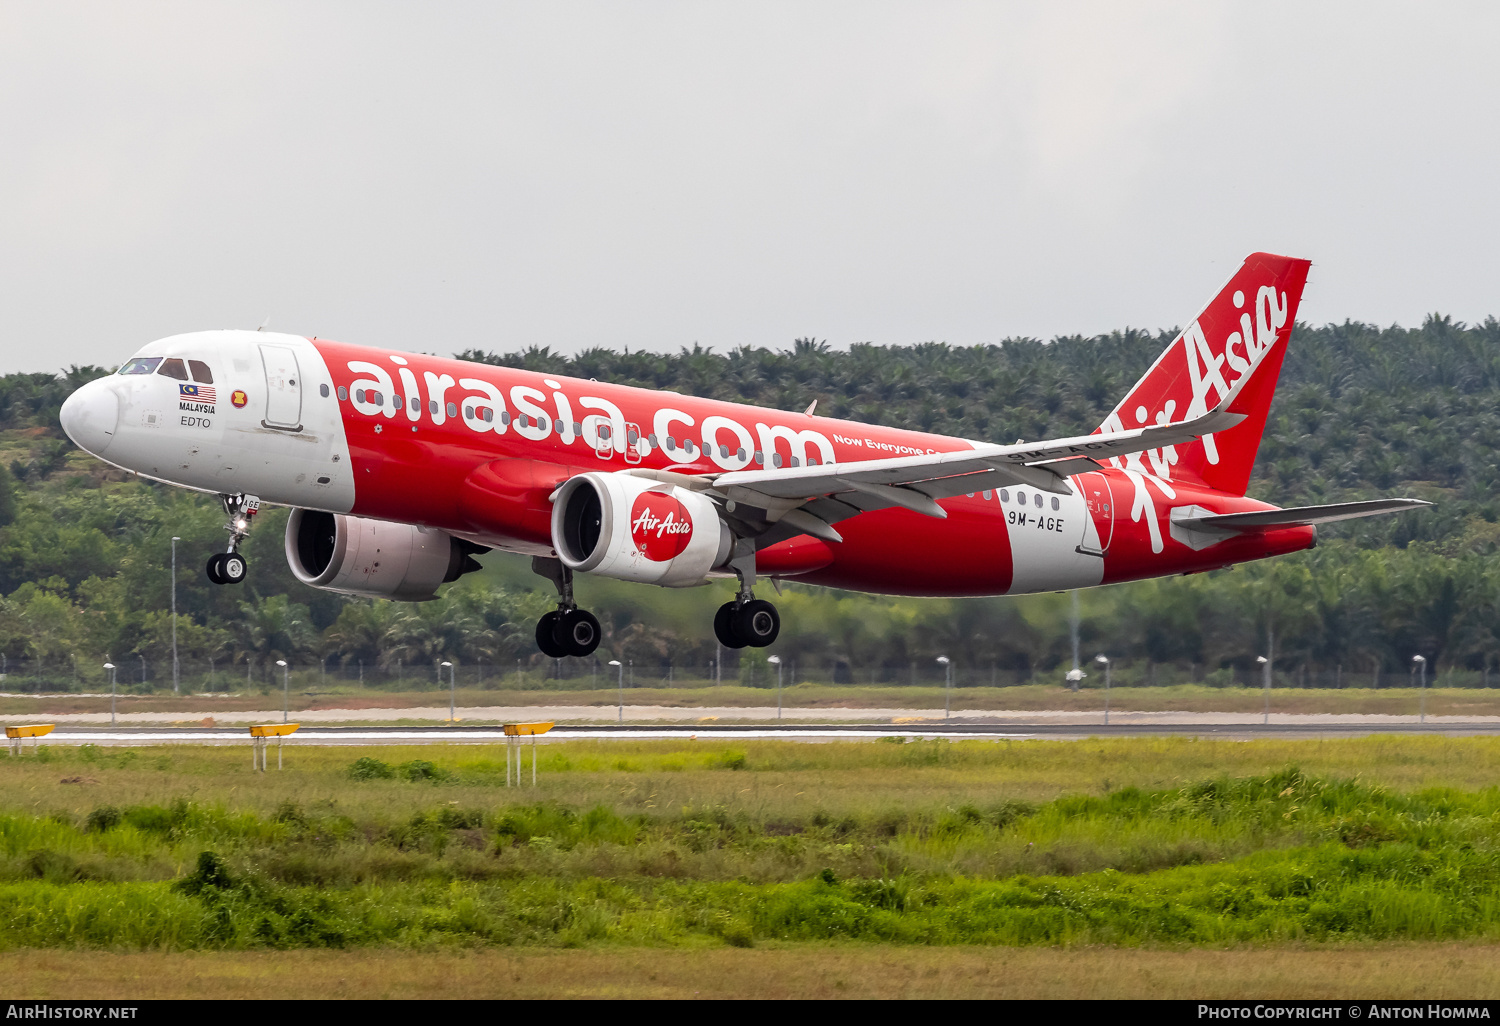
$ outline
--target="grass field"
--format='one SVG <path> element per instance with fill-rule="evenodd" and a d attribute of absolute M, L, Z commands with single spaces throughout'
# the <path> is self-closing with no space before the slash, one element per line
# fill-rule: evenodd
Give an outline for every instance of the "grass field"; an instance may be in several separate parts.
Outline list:
<path fill-rule="evenodd" d="M 1493 998 L 1500 993 L 1500 960 L 1492 946 L 1460 943 L 1390 943 L 1354 945 L 1291 945 L 1273 948 L 1191 949 L 910 947 L 882 945 L 785 945 L 755 949 L 715 948 L 676 949 L 601 947 L 580 950 L 492 949 L 433 951 L 86 952 L 61 950 L 0 952 L 0 976 L 11 999 L 292 998 L 532 998 L 762 998 L 1261 999 L 1268 998 L 1456 999 Z"/>
<path fill-rule="evenodd" d="M 1114 711 L 1176 711 L 1260 713 L 1266 697 L 1260 688 L 1219 688 L 1200 685 L 1112 688 L 1109 704 Z M 1328 689 L 1272 688 L 1272 712 L 1416 715 L 1422 695 L 1414 688 L 1362 688 Z M 988 710 L 1093 712 L 1104 710 L 1105 692 L 1093 687 L 1075 693 L 1057 685 L 1034 684 L 1011 687 L 954 688 L 951 698 L 954 711 Z M 945 700 L 942 688 L 800 684 L 782 690 L 786 707 L 941 709 Z M 290 710 L 349 710 L 354 720 L 363 709 L 446 707 L 447 690 L 381 691 L 342 687 L 325 691 L 305 681 L 303 687 L 290 693 Z M 121 713 L 227 712 L 280 708 L 281 692 L 253 690 L 211 695 L 121 695 L 117 702 Z M 719 687 L 625 688 L 626 704 L 686 708 L 717 706 L 736 708 L 775 706 L 774 689 L 726 685 Z M 470 708 L 494 708 L 498 719 L 508 707 L 544 705 L 614 707 L 620 695 L 615 689 L 562 690 L 544 688 L 521 690 L 458 689 L 455 704 Z M 75 713 L 109 714 L 109 699 L 46 692 L 40 697 L 0 697 L 0 717 L 39 716 Z M 1500 688 L 1432 688 L 1425 695 L 1428 716 L 1500 716 Z"/>
<path fill-rule="evenodd" d="M 1289 994 L 1327 993 L 1320 967 L 1377 981 L 1392 944 L 1435 967 L 1429 978 L 1390 980 L 1386 994 L 1495 993 L 1490 946 L 1500 938 L 1500 739 L 1389 736 L 1350 740 L 1225 742 L 1167 738 L 1080 741 L 855 743 L 571 742 L 538 748 L 540 787 L 506 788 L 501 747 L 288 748 L 285 772 L 252 773 L 246 748 L 48 748 L 0 764 L 0 970 L 43 991 L 66 976 L 70 949 L 115 952 L 78 978 L 102 989 L 205 973 L 227 996 L 284 966 L 308 966 L 306 979 L 381 980 L 393 996 L 427 995 L 421 972 L 385 974 L 385 959 L 448 965 L 470 996 L 510 993 L 680 994 L 711 970 L 714 994 L 775 993 L 920 995 L 1038 994 L 1064 984 L 1080 959 L 1140 979 L 1260 992 L 1267 975 L 1288 972 Z M 657 982 L 627 969 L 651 964 Z"/>

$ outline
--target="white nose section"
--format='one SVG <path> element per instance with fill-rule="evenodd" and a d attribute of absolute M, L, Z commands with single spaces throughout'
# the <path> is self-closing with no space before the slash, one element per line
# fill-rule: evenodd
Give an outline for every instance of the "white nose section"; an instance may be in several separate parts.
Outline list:
<path fill-rule="evenodd" d="M 76 390 L 62 405 L 59 415 L 62 427 L 75 444 L 95 455 L 102 455 L 112 441 L 117 428 L 119 416 L 119 400 L 114 390 L 104 381 L 93 381 Z"/>

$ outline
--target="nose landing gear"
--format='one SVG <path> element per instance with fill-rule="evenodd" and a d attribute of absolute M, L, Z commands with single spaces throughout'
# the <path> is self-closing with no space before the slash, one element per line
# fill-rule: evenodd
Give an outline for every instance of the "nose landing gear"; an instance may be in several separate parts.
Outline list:
<path fill-rule="evenodd" d="M 221 494 L 220 498 L 229 519 L 224 528 L 230 535 L 228 551 L 214 554 L 207 562 L 206 573 L 211 582 L 220 585 L 241 583 L 247 575 L 248 567 L 246 559 L 237 551 L 248 535 L 254 516 L 259 512 L 259 499 L 242 493 L 233 495 Z"/>
<path fill-rule="evenodd" d="M 590 613 L 577 607 L 573 597 L 572 572 L 556 558 L 532 557 L 532 571 L 552 581 L 559 592 L 559 608 L 542 616 L 537 623 L 536 640 L 539 649 L 550 658 L 561 658 L 565 656 L 587 657 L 596 650 L 602 637 L 599 621 Z"/>

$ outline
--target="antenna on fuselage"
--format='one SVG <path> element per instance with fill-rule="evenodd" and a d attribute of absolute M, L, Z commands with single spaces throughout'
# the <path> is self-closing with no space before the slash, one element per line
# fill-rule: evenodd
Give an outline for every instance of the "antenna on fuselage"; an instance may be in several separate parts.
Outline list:
<path fill-rule="evenodd" d="M 270 323 L 271 316 L 267 315 L 260 325 L 256 330 L 258 332 L 264 332 Z"/>

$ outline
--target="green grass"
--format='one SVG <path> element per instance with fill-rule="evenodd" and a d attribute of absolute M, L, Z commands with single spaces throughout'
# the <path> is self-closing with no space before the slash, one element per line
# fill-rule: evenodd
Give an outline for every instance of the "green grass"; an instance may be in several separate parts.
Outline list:
<path fill-rule="evenodd" d="M 287 772 L 252 774 L 242 749 L 63 749 L 0 762 L 0 947 L 155 949 L 490 945 L 757 945 L 765 942 L 847 940 L 911 944 L 1241 944 L 1302 940 L 1494 938 L 1500 910 L 1500 790 L 1493 786 L 1500 741 L 1386 737 L 1357 740 L 1234 743 L 1165 738 L 1074 742 L 759 743 L 573 742 L 538 748 L 541 788 L 506 788 L 499 750 L 475 747 L 289 748 Z"/>

